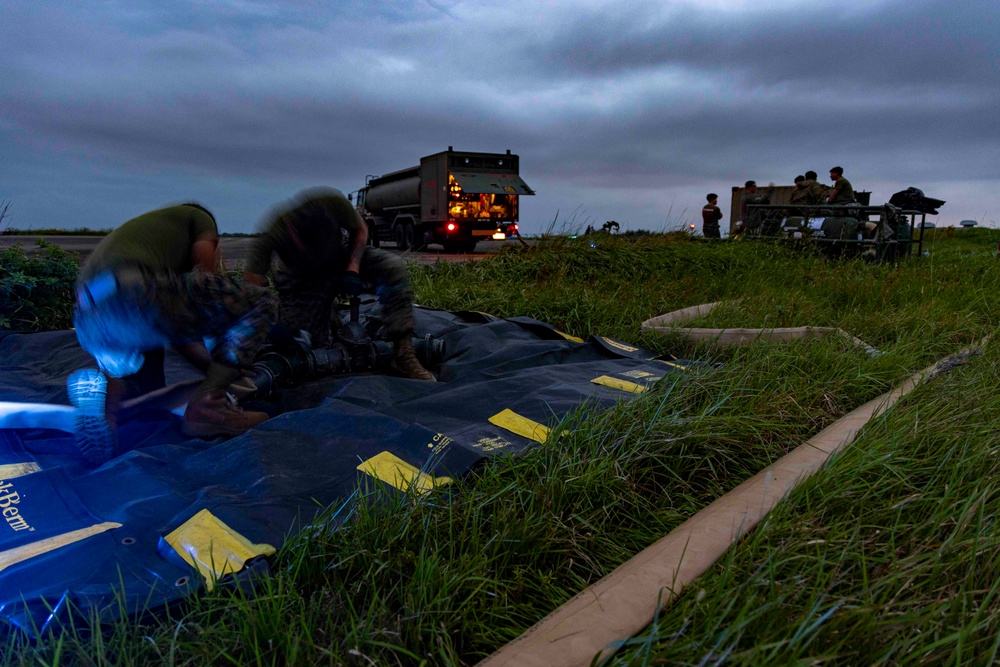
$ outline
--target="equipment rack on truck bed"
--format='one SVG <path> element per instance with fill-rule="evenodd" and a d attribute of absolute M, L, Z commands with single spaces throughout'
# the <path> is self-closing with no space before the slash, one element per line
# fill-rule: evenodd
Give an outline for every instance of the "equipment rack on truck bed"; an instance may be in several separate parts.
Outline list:
<path fill-rule="evenodd" d="M 743 233 L 746 238 L 774 239 L 799 244 L 812 244 L 825 255 L 833 257 L 859 256 L 876 261 L 892 261 L 912 254 L 914 242 L 918 244 L 917 254 L 922 254 L 922 236 L 915 241 L 914 232 L 920 212 L 902 209 L 890 204 L 875 206 L 856 204 L 834 205 L 748 204 L 745 229 Z"/>

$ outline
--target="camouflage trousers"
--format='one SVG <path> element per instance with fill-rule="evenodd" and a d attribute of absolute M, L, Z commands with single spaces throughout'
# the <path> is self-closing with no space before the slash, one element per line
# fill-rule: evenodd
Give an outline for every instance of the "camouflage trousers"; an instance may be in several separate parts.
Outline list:
<path fill-rule="evenodd" d="M 265 342 L 277 315 L 277 299 L 267 289 L 246 284 L 226 276 L 200 272 L 180 274 L 156 273 L 133 267 L 104 271 L 78 286 L 74 323 L 81 346 L 96 359 L 103 372 L 113 377 L 124 377 L 137 373 L 143 364 L 143 352 L 200 341 L 207 341 L 213 361 L 229 367 L 249 367 L 261 345 Z"/>
<path fill-rule="evenodd" d="M 302 329 L 310 334 L 312 348 L 329 348 L 333 341 L 332 327 L 340 327 L 340 321 L 333 321 L 333 303 L 339 292 L 340 273 L 320 280 L 302 278 L 291 272 L 280 269 L 274 281 L 280 299 L 280 321 L 294 330 Z M 370 247 L 365 249 L 360 265 L 360 276 L 363 283 L 372 286 L 382 308 L 382 317 L 386 336 L 393 341 L 411 336 L 416 326 L 413 310 L 413 295 L 404 261 L 392 253 Z"/>

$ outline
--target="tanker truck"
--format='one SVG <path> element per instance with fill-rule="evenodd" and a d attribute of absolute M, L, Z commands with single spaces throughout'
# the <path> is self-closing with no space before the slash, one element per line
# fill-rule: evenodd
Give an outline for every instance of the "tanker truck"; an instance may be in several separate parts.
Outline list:
<path fill-rule="evenodd" d="M 421 158 L 420 165 L 379 176 L 368 176 L 364 187 L 353 193 L 355 206 L 368 226 L 369 242 L 377 248 L 382 242 L 391 241 L 402 250 L 420 249 L 431 243 L 441 244 L 447 252 L 472 252 L 479 241 L 490 239 L 501 240 L 517 231 L 519 196 L 536 194 L 520 177 L 518 156 L 507 150 L 505 154 L 457 152 L 449 145 L 448 150 Z"/>

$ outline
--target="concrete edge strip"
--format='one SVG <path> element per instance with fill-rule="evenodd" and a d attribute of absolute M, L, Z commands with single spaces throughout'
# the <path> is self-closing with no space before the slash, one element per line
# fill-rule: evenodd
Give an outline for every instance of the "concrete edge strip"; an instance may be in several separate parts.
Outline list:
<path fill-rule="evenodd" d="M 723 329 L 701 328 L 684 328 L 677 325 L 711 313 L 721 302 L 712 302 L 682 309 L 648 319 L 641 324 L 641 329 L 657 331 L 661 333 L 680 333 L 695 341 L 706 342 L 719 346 L 746 345 L 758 339 L 762 339 L 774 342 L 788 342 L 794 340 L 814 338 L 831 334 L 843 336 L 855 345 L 864 349 L 870 354 L 876 354 L 877 350 L 863 341 L 841 329 L 833 327 L 818 327 L 808 326 L 784 328 L 729 328 Z"/>
<path fill-rule="evenodd" d="M 662 608 L 680 594 L 683 589 L 704 573 L 730 548 L 763 520 L 772 508 L 801 481 L 815 473 L 835 454 L 852 441 L 865 424 L 886 411 L 922 381 L 954 366 L 953 358 L 966 356 L 987 343 L 987 336 L 977 345 L 945 358 L 909 378 L 893 389 L 847 414 L 775 462 L 701 510 L 667 535 L 561 606 L 519 637 L 479 663 L 479 667 L 515 666 L 520 667 L 557 667 L 595 664 L 611 656 L 626 639 L 642 631 Z"/>

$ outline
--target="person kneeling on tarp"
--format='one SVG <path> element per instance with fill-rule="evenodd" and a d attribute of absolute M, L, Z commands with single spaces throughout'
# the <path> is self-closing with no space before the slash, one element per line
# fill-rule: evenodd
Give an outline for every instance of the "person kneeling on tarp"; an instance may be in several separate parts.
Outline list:
<path fill-rule="evenodd" d="M 185 411 L 182 428 L 186 435 L 203 438 L 242 433 L 267 419 L 267 414 L 239 409 L 225 389 L 240 376 L 240 368 L 249 368 L 277 315 L 277 300 L 269 291 L 217 273 L 218 229 L 213 215 L 201 205 L 189 203 L 151 211 L 125 222 L 103 239 L 82 268 L 77 288 L 74 322 L 80 345 L 95 358 L 102 373 L 88 368 L 71 375 L 69 384 L 70 399 L 78 409 L 77 443 L 87 459 L 98 464 L 113 455 L 116 410 L 126 392 L 127 380 L 145 375 L 162 376 L 162 356 L 150 355 L 150 363 L 161 365 L 159 369 L 143 369 L 144 353 L 174 346 L 207 374 Z M 194 352 L 208 336 L 216 341 L 209 356 L 201 346 L 202 359 Z"/>
<path fill-rule="evenodd" d="M 280 301 L 281 322 L 294 330 L 304 330 L 309 334 L 311 346 L 316 349 L 330 347 L 332 340 L 331 323 L 333 300 L 339 294 L 360 295 L 363 281 L 375 284 L 375 292 L 382 306 L 386 334 L 393 343 L 393 367 L 403 375 L 418 380 L 436 381 L 435 377 L 421 365 L 415 354 L 412 337 L 416 324 L 413 308 L 413 296 L 404 261 L 390 253 L 367 246 L 368 226 L 344 194 L 334 188 L 313 188 L 299 193 L 294 200 L 275 209 L 265 218 L 260 235 L 253 241 L 244 276 L 249 283 L 264 286 L 274 253 L 280 261 L 275 283 Z"/>

